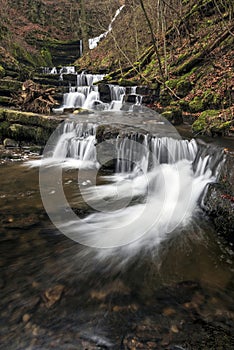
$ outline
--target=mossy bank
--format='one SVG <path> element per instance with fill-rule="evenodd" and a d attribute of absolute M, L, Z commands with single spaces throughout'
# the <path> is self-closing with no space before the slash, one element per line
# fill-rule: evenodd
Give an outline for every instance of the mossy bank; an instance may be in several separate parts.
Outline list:
<path fill-rule="evenodd" d="M 57 127 L 64 119 L 54 116 L 49 116 L 41 115 L 29 112 L 24 112 L 13 110 L 8 109 L 0 108 L 0 142 L 6 146 L 18 145 L 18 146 L 27 144 L 34 145 L 44 146 L 48 140 L 50 136 Z"/>

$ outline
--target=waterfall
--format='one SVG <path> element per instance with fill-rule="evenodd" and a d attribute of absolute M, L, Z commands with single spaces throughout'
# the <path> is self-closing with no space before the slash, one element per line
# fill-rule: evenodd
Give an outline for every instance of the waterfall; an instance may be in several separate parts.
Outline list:
<path fill-rule="evenodd" d="M 82 197 L 91 208 L 95 208 L 96 212 L 81 220 L 76 216 L 72 210 L 56 218 L 56 224 L 60 231 L 77 242 L 94 247 L 105 248 L 115 248 L 121 246 L 123 250 L 141 249 L 143 245 L 152 246 L 157 245 L 171 234 L 188 223 L 199 209 L 198 205 L 208 183 L 216 181 L 222 160 L 222 153 L 213 151 L 193 139 L 191 141 L 174 139 L 169 137 L 158 137 L 136 133 L 129 135 L 120 134 L 112 139 L 111 144 L 116 146 L 111 150 L 108 143 L 104 143 L 107 147 L 103 150 L 97 142 L 96 135 L 96 125 L 92 123 L 80 123 L 68 120 L 60 128 L 56 140 L 46 150 L 41 163 L 41 184 L 47 181 L 46 169 L 49 168 L 53 177 L 53 166 L 64 168 L 95 169 L 100 169 L 102 159 L 116 160 L 116 170 L 112 175 L 104 177 L 104 184 L 95 186 L 95 179 L 86 183 L 82 188 Z M 54 190 L 59 195 L 58 200 L 50 203 L 50 208 L 63 208 L 69 206 L 63 197 L 59 196 L 62 189 L 58 188 Z M 53 185 L 58 187 L 61 182 L 53 180 Z M 105 156 L 110 150 L 112 158 Z M 45 201 L 52 197 L 46 196 L 43 197 Z M 109 250 L 102 253 L 109 254 Z M 87 176 L 87 171 L 82 174 Z"/>
<path fill-rule="evenodd" d="M 48 158 L 52 161 L 52 163 L 61 161 L 63 167 L 78 168 L 94 168 L 98 166 L 96 155 L 96 151 L 95 147 L 96 141 L 96 125 L 89 123 L 82 123 L 78 124 L 73 122 L 66 121 L 61 131 L 61 134 L 54 149 L 51 157 Z"/>
<path fill-rule="evenodd" d="M 143 135 L 134 134 L 122 138 L 118 137 L 117 148 L 117 155 L 116 172 L 119 173 L 125 174 L 141 172 L 145 173 L 155 168 L 161 164 L 175 164 L 181 161 L 185 160 L 189 162 L 193 168 L 195 176 L 204 175 L 207 171 L 216 176 L 219 169 L 220 162 L 222 155 L 219 154 L 210 156 L 206 148 L 203 149 L 199 147 L 195 139 L 190 140 L 180 140 L 167 137 L 151 137 L 148 135 Z"/>
<path fill-rule="evenodd" d="M 97 83 L 103 80 L 105 76 L 104 74 L 91 74 L 84 71 L 80 73 L 77 73 L 74 66 L 67 66 L 59 68 L 53 67 L 52 69 L 44 66 L 43 72 L 47 74 L 58 74 L 61 81 L 68 81 L 69 77 L 64 80 L 64 75 L 72 75 L 71 81 L 68 82 L 69 86 L 68 91 L 63 94 L 63 101 L 61 106 L 53 109 L 53 112 L 58 113 L 63 113 L 67 109 L 71 112 L 71 110 L 76 108 L 105 110 L 120 111 L 125 101 L 126 92 L 130 91 L 131 96 L 134 96 L 134 101 L 131 102 L 131 108 L 134 109 L 134 106 L 142 106 L 142 96 L 136 93 L 138 87 L 126 87 L 110 84 L 105 84 L 109 92 L 105 91 L 103 95 L 99 93 L 99 88 Z M 74 81 L 76 81 L 76 85 L 74 87 Z M 108 94 L 108 98 L 104 95 Z"/>
<path fill-rule="evenodd" d="M 101 39 L 105 38 L 112 29 L 112 25 L 116 19 L 117 17 L 125 6 L 126 5 L 122 5 L 116 12 L 108 27 L 108 30 L 98 36 L 94 38 L 90 38 L 89 41 L 89 49 L 93 49 L 97 46 Z"/>
<path fill-rule="evenodd" d="M 78 74 L 73 72 L 72 74 L 76 74 L 76 86 L 71 86 L 71 83 L 69 88 L 69 92 L 64 93 L 63 98 L 63 103 L 59 108 L 55 108 L 52 110 L 56 113 L 62 113 L 66 109 L 73 109 L 77 108 L 90 109 L 95 109 L 99 106 L 98 108 L 104 110 L 120 110 L 123 104 L 126 91 L 126 88 L 118 85 L 106 84 L 109 90 L 109 94 L 110 102 L 103 102 L 99 92 L 98 85 L 94 85 L 106 76 L 102 74 L 92 74 L 84 72 Z M 136 94 L 136 105 L 141 105 L 142 96 Z M 61 73 L 67 70 L 60 70 L 60 79 L 64 75 L 69 73 Z"/>
<path fill-rule="evenodd" d="M 80 52 L 80 57 L 82 57 L 83 53 L 83 40 L 80 40 L 80 46 L 79 44 Z"/>

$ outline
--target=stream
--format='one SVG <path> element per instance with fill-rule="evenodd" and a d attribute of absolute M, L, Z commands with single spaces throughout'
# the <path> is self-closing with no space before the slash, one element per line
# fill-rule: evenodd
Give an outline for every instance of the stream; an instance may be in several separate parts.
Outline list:
<path fill-rule="evenodd" d="M 176 130 L 158 116 L 144 115 L 140 112 L 118 111 L 116 115 L 107 111 L 81 115 L 78 119 L 72 114 L 47 145 L 42 158 L 31 154 L 26 160 L 5 161 L 0 164 L 1 187 L 0 192 L 1 214 L 0 257 L 1 275 L 0 280 L 1 306 L 0 350 L 95 349 L 158 349 L 183 350 L 194 349 L 233 349 L 234 339 L 232 334 L 234 317 L 233 300 L 233 250 L 216 233 L 211 223 L 200 208 L 201 198 L 207 183 L 215 181 L 220 157 L 202 155 L 196 142 L 181 140 Z M 104 123 L 121 125 L 122 137 L 113 136 L 105 150 L 114 142 L 115 153 L 107 156 L 116 159 L 115 171 L 98 164 L 101 156 L 96 153 L 95 129 L 100 120 Z M 140 149 L 135 137 L 128 135 L 141 125 L 154 134 L 153 138 L 141 137 Z M 179 181 L 179 192 L 175 193 L 177 181 Z M 64 192 L 60 199 L 60 185 Z M 152 154 L 158 159 L 150 161 Z M 78 225 L 73 215 L 79 218 Z M 159 219 L 151 221 L 154 216 Z M 142 118 L 147 122 L 142 124 Z"/>

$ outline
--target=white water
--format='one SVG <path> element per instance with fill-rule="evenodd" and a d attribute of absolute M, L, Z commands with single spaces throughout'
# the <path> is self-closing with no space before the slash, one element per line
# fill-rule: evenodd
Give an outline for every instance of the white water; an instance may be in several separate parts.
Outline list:
<path fill-rule="evenodd" d="M 110 90 L 111 98 L 112 99 L 110 103 L 103 103 L 100 99 L 100 95 L 98 91 L 98 85 L 92 85 L 93 82 L 95 82 L 93 76 L 91 77 L 88 82 L 91 85 L 78 85 L 75 87 L 70 87 L 69 92 L 63 95 L 63 101 L 62 106 L 53 110 L 55 113 L 62 112 L 67 109 L 71 109 L 80 108 L 91 110 L 95 109 L 95 105 L 102 105 L 102 110 L 120 110 L 123 104 L 123 99 L 125 92 L 125 88 L 120 86 L 109 85 Z M 84 83 L 84 79 L 88 79 L 86 74 L 79 77 L 78 76 L 78 80 L 79 84 Z"/>
<path fill-rule="evenodd" d="M 71 216 L 65 214 L 56 219 L 55 225 L 66 235 L 70 238 L 85 245 L 101 248 L 111 248 L 103 251 L 103 255 L 110 254 L 112 250 L 121 247 L 122 253 L 126 250 L 138 250 L 147 245 L 153 246 L 157 245 L 168 237 L 176 230 L 186 225 L 196 213 L 200 199 L 208 183 L 214 182 L 218 173 L 217 161 L 213 161 L 216 156 L 201 152 L 198 152 L 199 148 L 195 140 L 177 140 L 165 137 L 161 138 L 149 138 L 146 134 L 140 144 L 137 136 L 116 139 L 117 164 L 116 172 L 113 176 L 105 177 L 106 184 L 95 186 L 95 181 L 87 181 L 88 186 L 80 189 L 84 202 L 97 211 L 84 219 L 80 219 L 72 212 Z M 99 168 L 99 155 L 96 151 L 95 125 L 76 124 L 67 121 L 50 157 L 46 156 L 42 165 L 43 170 L 54 165 L 64 168 L 78 168 L 82 169 Z M 49 205 L 56 211 L 56 206 L 69 207 L 67 201 L 62 197 Z M 44 204 L 49 196 L 44 195 Z M 59 187 L 54 192 L 62 191 Z"/>
<path fill-rule="evenodd" d="M 123 105 L 126 92 L 126 88 L 121 86 L 116 85 L 108 84 L 110 100 L 109 104 L 101 100 L 100 95 L 98 91 L 98 87 L 97 83 L 103 80 L 105 76 L 104 74 L 94 74 L 86 73 L 85 71 L 81 73 L 77 73 L 74 66 L 68 66 L 57 69 L 59 68 L 53 67 L 52 69 L 47 67 L 43 68 L 44 73 L 51 74 L 59 74 L 59 79 L 63 81 L 63 74 L 70 74 L 75 75 L 76 79 L 76 85 L 72 87 L 72 83 L 69 83 L 69 91 L 63 94 L 63 101 L 61 106 L 53 109 L 53 112 L 58 113 L 63 113 L 67 109 L 71 110 L 81 108 L 90 110 L 97 109 L 97 105 L 99 110 L 106 110 L 119 111 Z M 131 94 L 136 95 L 136 100 L 135 105 L 141 105 L 142 100 L 142 96 L 136 94 L 137 87 L 130 87 Z"/>
<path fill-rule="evenodd" d="M 89 49 L 93 49 L 97 46 L 101 39 L 105 38 L 111 31 L 112 30 L 112 26 L 117 17 L 120 13 L 124 7 L 126 5 L 122 5 L 116 12 L 108 27 L 108 30 L 103 33 L 100 35 L 94 38 L 90 38 L 89 41 Z"/>
<path fill-rule="evenodd" d="M 95 147 L 96 143 L 96 139 L 95 132 L 96 126 L 90 123 L 84 124 L 79 124 L 72 122 L 65 122 L 56 143 L 53 148 L 52 152 L 45 154 L 43 158 L 39 160 L 28 161 L 26 164 L 31 167 L 35 167 L 39 166 L 43 167 L 58 166 L 63 168 L 78 169 L 86 169 L 99 168 L 99 164 L 97 160 L 96 148 Z"/>

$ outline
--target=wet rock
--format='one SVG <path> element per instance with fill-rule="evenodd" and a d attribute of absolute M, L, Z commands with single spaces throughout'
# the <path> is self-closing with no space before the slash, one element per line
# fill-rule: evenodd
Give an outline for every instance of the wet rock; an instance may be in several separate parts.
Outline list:
<path fill-rule="evenodd" d="M 147 105 L 153 102 L 154 100 L 151 95 L 143 95 L 142 98 L 141 102 L 143 103 L 141 104 L 146 104 Z"/>
<path fill-rule="evenodd" d="M 6 138 L 5 140 L 4 138 L 3 144 L 5 148 L 14 148 L 19 146 L 19 143 L 16 141 L 12 139 L 8 138 Z"/>
<path fill-rule="evenodd" d="M 192 126 L 193 132 L 196 134 L 202 134 L 214 137 L 215 136 L 219 136 L 228 135 L 233 125 L 233 120 L 232 116 L 229 115 L 224 112 L 223 113 L 219 110 L 204 110 L 199 116 Z"/>
<path fill-rule="evenodd" d="M 53 116 L 46 116 L 34 113 L 28 112 L 24 112 L 13 110 L 8 109 L 0 108 L 0 119 L 5 120 L 1 123 L 0 130 L 0 140 L 9 139 L 14 139 L 15 143 L 22 142 L 27 142 L 32 144 L 41 145 L 45 144 L 52 133 L 63 120 L 61 118 Z"/>
<path fill-rule="evenodd" d="M 234 178 L 234 154 L 227 153 L 225 163 L 223 164 L 219 180 L 219 183 L 210 184 L 207 192 L 203 201 L 203 208 L 212 220 L 218 232 L 226 238 L 230 242 L 234 243 Z"/>
<path fill-rule="evenodd" d="M 40 221 L 37 215 L 35 214 L 31 214 L 26 216 L 22 215 L 16 217 L 10 216 L 4 219 L 2 223 L 4 227 L 13 229 L 17 228 L 21 228 L 28 229 L 38 224 Z"/>
<path fill-rule="evenodd" d="M 36 337 L 41 336 L 43 336 L 45 334 L 45 330 L 37 325 L 32 325 L 32 335 Z"/>
<path fill-rule="evenodd" d="M 177 108 L 173 107 L 175 108 L 166 109 L 162 114 L 163 118 L 164 117 L 174 125 L 179 125 L 183 123 L 182 112 L 180 108 Z"/>
<path fill-rule="evenodd" d="M 1 277 L 0 280 L 0 289 L 2 289 L 3 288 L 5 284 L 3 279 Z M 1 267 L 1 263 L 0 265 Z"/>
<path fill-rule="evenodd" d="M 134 94 L 127 94 L 129 95 L 125 95 L 124 100 L 124 101 L 128 103 L 132 103 L 134 104 L 138 102 L 138 99 L 142 98 L 141 97 L 140 95 Z"/>
<path fill-rule="evenodd" d="M 100 84 L 98 85 L 98 89 L 100 96 L 100 100 L 105 103 L 110 103 L 111 101 L 111 95 L 110 86 L 107 84 Z"/>
<path fill-rule="evenodd" d="M 170 307 L 166 307 L 168 308 L 163 309 L 163 315 L 166 316 L 171 316 L 175 314 L 176 312 L 176 310 Z"/>

